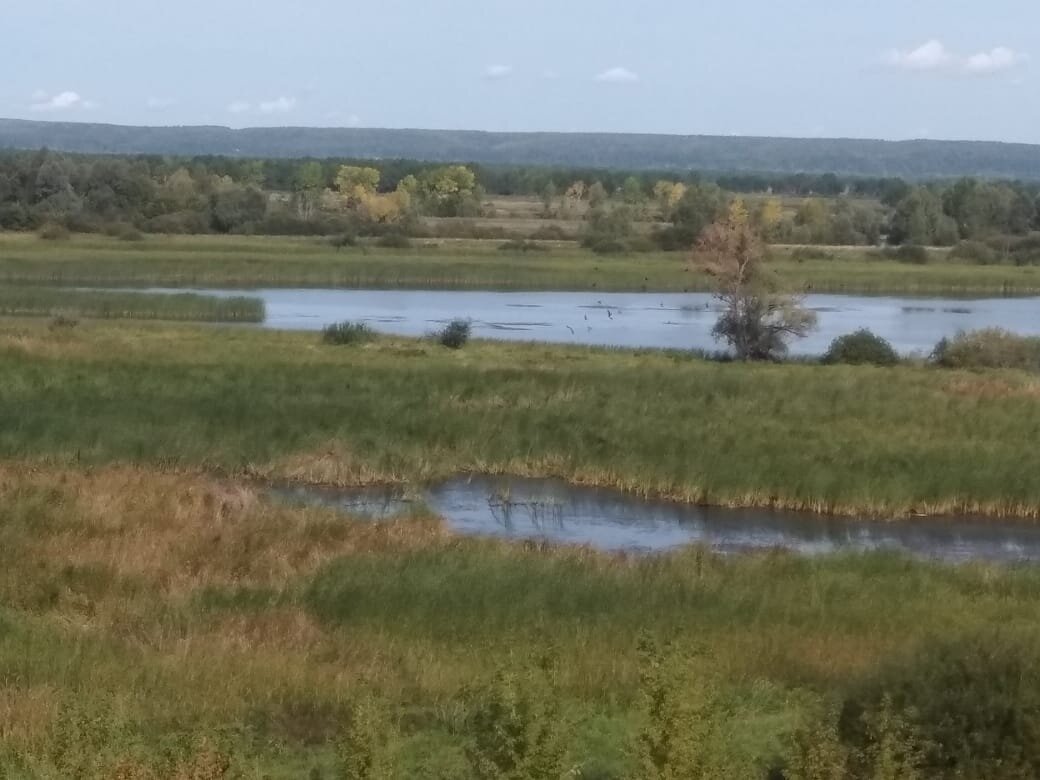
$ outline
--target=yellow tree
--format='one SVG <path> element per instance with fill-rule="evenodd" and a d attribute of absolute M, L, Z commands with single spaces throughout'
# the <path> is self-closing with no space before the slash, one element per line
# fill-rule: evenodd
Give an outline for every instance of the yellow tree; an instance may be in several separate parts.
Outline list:
<path fill-rule="evenodd" d="M 366 196 L 373 194 L 378 186 L 380 178 L 379 170 L 370 167 L 348 166 L 341 166 L 336 176 L 336 188 L 346 200 L 348 207 L 354 208 L 364 200 Z"/>
<path fill-rule="evenodd" d="M 725 217 L 709 226 L 702 234 L 691 257 L 691 264 L 713 279 L 715 297 L 723 304 L 723 312 L 713 330 L 715 338 L 728 343 L 741 360 L 761 360 L 781 358 L 787 351 L 787 340 L 791 337 L 804 337 L 815 327 L 816 315 L 802 306 L 800 299 L 784 292 L 777 277 L 768 267 L 764 241 L 752 224 L 743 201 L 736 199 L 731 204 Z"/>

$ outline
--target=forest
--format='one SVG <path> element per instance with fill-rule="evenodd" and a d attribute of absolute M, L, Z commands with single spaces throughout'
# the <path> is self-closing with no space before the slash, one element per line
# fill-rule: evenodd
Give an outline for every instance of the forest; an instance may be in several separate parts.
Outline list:
<path fill-rule="evenodd" d="M 233 129 L 225 127 L 139 127 L 81 123 L 0 119 L 0 149 L 35 149 L 43 146 L 68 152 L 182 155 L 214 154 L 249 157 L 343 157 L 381 159 L 411 158 L 440 162 L 469 161 L 490 164 L 742 172 L 763 171 L 829 173 L 919 179 L 970 176 L 1040 180 L 1040 145 L 932 140 L 890 141 L 855 139 L 789 138 L 601 133 L 498 133 L 450 130 L 282 127 Z"/>
<path fill-rule="evenodd" d="M 669 176 L 666 172 L 607 171 L 575 168 L 534 168 L 425 163 L 411 160 L 388 161 L 251 159 L 224 157 L 92 156 L 42 151 L 0 153 L 0 230 L 39 231 L 42 237 L 60 237 L 67 232 L 104 233 L 130 239 L 141 233 L 191 234 L 336 235 L 349 245 L 358 235 L 440 236 L 480 238 L 514 237 L 501 224 L 521 208 L 525 239 L 579 240 L 598 253 L 688 249 L 704 227 L 719 217 L 735 194 L 742 194 L 763 236 L 772 244 L 953 246 L 969 262 L 988 263 L 1014 255 L 1018 264 L 1032 264 L 1037 247 L 1028 234 L 1040 226 L 1039 187 L 1021 182 L 973 179 L 912 183 L 899 179 L 870 179 L 824 175 Z"/>

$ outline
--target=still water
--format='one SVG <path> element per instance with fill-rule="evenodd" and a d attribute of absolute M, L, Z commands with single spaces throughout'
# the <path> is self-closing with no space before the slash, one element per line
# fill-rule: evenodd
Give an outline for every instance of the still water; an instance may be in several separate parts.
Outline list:
<path fill-rule="evenodd" d="M 339 490 L 309 487 L 278 488 L 274 493 L 282 500 L 300 504 L 332 507 L 354 514 L 383 520 L 408 510 L 413 501 L 420 501 L 448 522 L 455 533 L 522 539 L 543 539 L 557 543 L 586 545 L 609 551 L 663 551 L 684 545 L 701 544 L 722 552 L 739 552 L 759 549 L 786 548 L 808 556 L 848 551 L 894 550 L 922 558 L 958 562 L 979 561 L 1012 562 L 1040 561 L 1040 523 L 964 518 L 914 518 L 889 521 L 832 518 L 806 513 L 748 509 L 724 509 L 644 500 L 614 491 L 573 486 L 559 481 L 500 477 L 460 477 L 434 486 L 412 497 L 396 489 Z"/>
<path fill-rule="evenodd" d="M 454 318 L 471 319 L 475 337 L 603 346 L 718 349 L 710 333 L 718 316 L 717 303 L 707 294 L 544 292 L 401 291 L 292 289 L 264 289 L 256 290 L 196 290 L 211 295 L 249 295 L 262 297 L 267 307 L 267 328 L 316 330 L 340 320 L 363 321 L 381 332 L 420 337 Z M 865 327 L 891 342 L 902 353 L 928 353 L 942 337 L 954 336 L 958 331 L 999 326 L 1023 335 L 1040 335 L 1040 298 L 955 299 L 878 297 L 839 295 L 810 295 L 805 304 L 816 311 L 820 327 L 811 335 L 792 344 L 793 354 L 821 354 L 835 337 Z"/>

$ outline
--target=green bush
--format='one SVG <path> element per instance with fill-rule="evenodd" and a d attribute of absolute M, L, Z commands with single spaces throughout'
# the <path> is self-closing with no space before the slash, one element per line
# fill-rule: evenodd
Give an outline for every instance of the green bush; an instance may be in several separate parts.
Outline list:
<path fill-rule="evenodd" d="M 471 334 L 471 324 L 469 320 L 459 319 L 454 319 L 434 335 L 441 345 L 451 349 L 461 349 L 468 341 Z"/>
<path fill-rule="evenodd" d="M 922 265 L 927 264 L 929 260 L 929 254 L 925 247 L 913 245 L 904 245 L 895 250 L 892 255 L 898 262 Z"/>
<path fill-rule="evenodd" d="M 357 244 L 357 237 L 355 234 L 347 232 L 333 237 L 329 240 L 330 245 L 338 251 L 339 250 L 344 248 L 353 247 Z"/>
<path fill-rule="evenodd" d="M 1020 336 L 999 328 L 992 328 L 968 332 L 962 332 L 952 339 L 943 339 L 936 346 L 932 354 L 932 360 L 942 367 L 976 369 L 999 368 L 1040 371 L 1040 338 Z"/>
<path fill-rule="evenodd" d="M 1040 654 L 1035 637 L 1025 638 L 991 633 L 933 641 L 909 657 L 890 663 L 861 683 L 846 697 L 839 720 L 840 739 L 854 754 L 877 762 L 883 755 L 902 757 L 921 778 L 985 778 L 995 780 L 1040 777 Z M 877 777 L 876 772 L 860 772 L 851 776 Z"/>
<path fill-rule="evenodd" d="M 70 231 L 63 225 L 56 223 L 49 223 L 40 228 L 37 235 L 42 239 L 52 241 L 61 241 L 68 240 L 71 236 Z"/>
<path fill-rule="evenodd" d="M 891 366 L 899 363 L 899 355 L 888 341 L 874 334 L 867 329 L 861 329 L 834 339 L 823 357 L 824 364 L 851 364 L 855 365 L 866 364 L 882 366 Z"/>
<path fill-rule="evenodd" d="M 1000 257 L 997 251 L 984 243 L 976 241 L 962 241 L 952 250 L 950 256 L 955 259 L 971 263 L 982 265 L 994 264 L 999 262 Z"/>
<path fill-rule="evenodd" d="M 376 246 L 383 248 L 402 249 L 412 248 L 412 242 L 410 238 L 402 233 L 398 232 L 389 232 L 375 240 Z"/>
<path fill-rule="evenodd" d="M 498 250 L 503 252 L 518 253 L 523 253 L 538 252 L 543 253 L 548 252 L 548 247 L 531 240 L 510 240 L 498 246 Z"/>
<path fill-rule="evenodd" d="M 369 342 L 375 338 L 375 333 L 366 323 L 344 321 L 324 327 L 322 333 L 322 343 L 329 345 L 354 345 Z"/>

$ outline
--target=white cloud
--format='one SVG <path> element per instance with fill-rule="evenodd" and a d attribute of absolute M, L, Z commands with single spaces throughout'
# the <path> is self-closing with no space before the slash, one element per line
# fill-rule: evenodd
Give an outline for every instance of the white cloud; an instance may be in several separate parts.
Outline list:
<path fill-rule="evenodd" d="M 92 101 L 84 99 L 79 93 L 72 91 L 64 91 L 53 95 L 49 95 L 39 89 L 32 95 L 31 111 L 57 111 L 80 110 L 89 110 L 97 107 L 97 104 Z"/>
<path fill-rule="evenodd" d="M 171 107 L 176 104 L 176 100 L 172 98 L 168 98 L 151 96 L 147 98 L 146 103 L 147 108 L 155 110 L 161 110 Z"/>
<path fill-rule="evenodd" d="M 236 100 L 228 105 L 227 110 L 231 113 L 239 114 L 249 112 L 252 107 L 249 102 L 241 100 Z"/>
<path fill-rule="evenodd" d="M 638 75 L 632 71 L 622 66 L 618 66 L 609 69 L 598 74 L 595 78 L 596 81 L 607 83 L 636 83 L 639 79 Z"/>
<path fill-rule="evenodd" d="M 968 57 L 964 63 L 965 72 L 974 75 L 989 75 L 1013 69 L 1027 62 L 1029 58 L 1026 54 L 1020 53 L 1006 47 L 996 47 L 990 51 L 978 53 Z"/>
<path fill-rule="evenodd" d="M 910 51 L 892 50 L 885 55 L 885 62 L 892 67 L 915 71 L 934 71 L 948 68 L 955 64 L 956 58 L 940 41 L 933 39 Z"/>
<path fill-rule="evenodd" d="M 1027 55 L 999 45 L 991 50 L 964 57 L 952 52 L 940 40 L 932 39 L 914 49 L 908 50 L 892 50 L 884 55 L 883 62 L 890 67 L 907 71 L 927 73 L 944 73 L 958 75 L 992 75 L 1013 69 L 1025 63 L 1029 59 Z"/>
<path fill-rule="evenodd" d="M 511 66 L 502 64 L 495 64 L 487 67 L 484 72 L 485 78 L 492 80 L 499 80 L 504 79 L 512 75 L 514 70 Z"/>
<path fill-rule="evenodd" d="M 286 113 L 294 109 L 296 105 L 296 98 L 281 96 L 272 100 L 263 101 L 259 104 L 258 108 L 260 112 L 265 114 L 280 113 Z"/>

